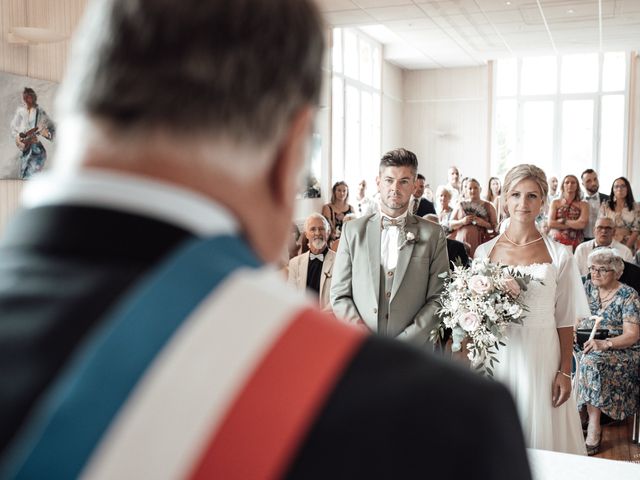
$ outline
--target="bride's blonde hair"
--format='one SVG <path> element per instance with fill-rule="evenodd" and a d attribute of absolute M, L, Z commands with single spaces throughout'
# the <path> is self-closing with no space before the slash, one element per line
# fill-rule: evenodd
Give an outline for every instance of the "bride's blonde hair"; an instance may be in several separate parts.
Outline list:
<path fill-rule="evenodd" d="M 542 169 L 532 164 L 519 164 L 508 171 L 505 177 L 501 195 L 502 197 L 502 204 L 506 210 L 507 196 L 513 187 L 523 180 L 529 179 L 534 181 L 539 187 L 542 197 L 543 205 L 547 203 L 548 185 L 546 175 Z"/>

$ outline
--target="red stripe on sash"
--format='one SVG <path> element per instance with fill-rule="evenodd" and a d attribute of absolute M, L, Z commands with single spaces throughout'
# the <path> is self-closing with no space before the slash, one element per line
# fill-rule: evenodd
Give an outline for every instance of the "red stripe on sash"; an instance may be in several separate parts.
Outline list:
<path fill-rule="evenodd" d="M 278 478 L 284 475 L 301 442 L 353 354 L 364 338 L 362 331 L 344 325 L 315 310 L 307 309 L 298 314 L 271 348 L 240 392 L 217 432 L 212 436 L 190 475 L 191 479 L 257 480 Z"/>

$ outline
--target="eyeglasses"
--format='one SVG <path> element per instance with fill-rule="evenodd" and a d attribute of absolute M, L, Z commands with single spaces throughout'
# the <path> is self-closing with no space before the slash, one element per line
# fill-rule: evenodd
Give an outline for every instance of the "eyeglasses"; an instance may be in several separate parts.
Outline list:
<path fill-rule="evenodd" d="M 613 269 L 608 269 L 604 267 L 599 267 L 589 266 L 589 271 L 593 274 L 598 273 L 599 275 L 603 275 L 606 273 L 613 271 Z"/>
<path fill-rule="evenodd" d="M 622 185 L 614 185 L 613 188 L 615 190 L 627 189 L 627 186 L 624 184 L 620 184 Z"/>
<path fill-rule="evenodd" d="M 613 227 L 597 226 L 595 229 L 599 231 L 612 231 L 613 229 Z"/>

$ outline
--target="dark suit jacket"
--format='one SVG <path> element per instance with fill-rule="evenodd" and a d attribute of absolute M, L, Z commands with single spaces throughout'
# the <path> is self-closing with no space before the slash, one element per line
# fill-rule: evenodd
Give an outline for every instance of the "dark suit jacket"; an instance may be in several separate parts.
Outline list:
<path fill-rule="evenodd" d="M 463 265 L 468 265 L 470 260 L 463 243 L 459 241 L 447 238 L 447 248 L 450 265 L 450 268 L 453 261 L 453 265 L 457 265 L 458 257 Z"/>
<path fill-rule="evenodd" d="M 624 261 L 624 270 L 622 275 L 619 280 L 619 281 L 628 285 L 634 288 L 640 295 L 640 267 L 632 263 Z"/>
<path fill-rule="evenodd" d="M 504 387 L 396 341 L 370 336 L 348 364 L 302 441 L 285 477 L 294 479 L 361 478 L 453 478 L 530 479 L 522 435 L 513 401 Z M 121 296 L 169 253 L 192 235 L 170 224 L 130 214 L 97 208 L 57 206 L 39 208 L 21 212 L 8 229 L 0 250 L 0 455 L 32 413 L 31 408 L 60 373 L 61 369 L 86 335 L 96 329 Z"/>
<path fill-rule="evenodd" d="M 601 203 L 602 203 L 609 200 L 609 195 L 603 194 L 604 193 L 599 193 L 600 204 Z"/>
<path fill-rule="evenodd" d="M 434 207 L 434 204 L 425 198 L 421 198 L 420 201 L 418 208 L 415 214 L 417 216 L 423 217 L 423 216 L 431 213 L 432 214 L 436 214 L 436 211 Z"/>

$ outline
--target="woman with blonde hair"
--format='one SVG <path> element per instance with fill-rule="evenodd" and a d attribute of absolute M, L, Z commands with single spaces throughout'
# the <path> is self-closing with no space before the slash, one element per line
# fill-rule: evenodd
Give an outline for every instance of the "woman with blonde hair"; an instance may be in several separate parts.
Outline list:
<path fill-rule="evenodd" d="M 348 185 L 343 181 L 338 181 L 333 185 L 332 190 L 331 201 L 323 206 L 321 214 L 329 221 L 331 228 L 330 241 L 336 240 L 340 238 L 344 217 L 347 215 L 355 212 L 354 208 L 348 203 L 349 193 Z"/>
<path fill-rule="evenodd" d="M 438 216 L 439 223 L 445 230 L 448 234 L 450 231 L 450 220 L 453 210 L 451 206 L 452 194 L 450 190 L 443 185 L 440 185 L 437 189 L 436 193 L 438 212 L 437 216 Z"/>
<path fill-rule="evenodd" d="M 528 447 L 584 455 L 586 451 L 575 399 L 571 395 L 571 371 L 573 336 L 573 327 L 578 317 L 590 315 L 576 262 L 569 251 L 541 234 L 536 225 L 536 219 L 547 199 L 548 187 L 544 172 L 534 165 L 522 164 L 511 169 L 506 175 L 502 194 L 503 202 L 510 216 L 510 221 L 504 232 L 494 239 L 480 246 L 476 252 L 476 258 L 488 258 L 491 262 L 503 264 L 533 279 L 521 297 L 527 308 L 521 325 L 511 324 L 506 329 L 506 346 L 500 347 L 497 354 L 499 361 L 495 366 L 494 376 L 510 388 L 518 407 Z"/>

